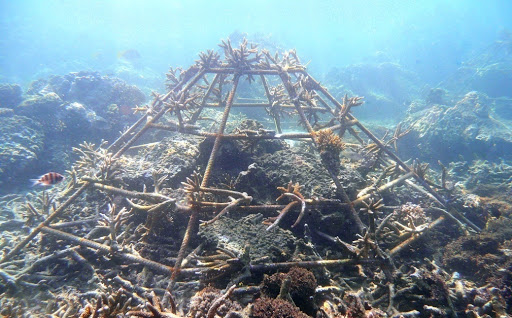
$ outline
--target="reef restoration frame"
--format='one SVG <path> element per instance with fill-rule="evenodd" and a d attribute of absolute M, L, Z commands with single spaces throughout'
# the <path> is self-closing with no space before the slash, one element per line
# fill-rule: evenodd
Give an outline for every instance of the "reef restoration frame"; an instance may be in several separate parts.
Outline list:
<path fill-rule="evenodd" d="M 416 161 L 410 166 L 396 155 L 396 141 L 406 133 L 398 126 L 394 134 L 385 140 L 377 137 L 352 114 L 351 110 L 363 103 L 361 97 L 345 97 L 340 102 L 309 74 L 294 50 L 275 56 L 244 41 L 235 49 L 227 39 L 220 45 L 224 52 L 224 60 L 214 51 L 201 52 L 197 63 L 186 70 L 171 70 L 168 75 L 168 93 L 161 95 L 154 92 L 152 103 L 136 108 L 143 115 L 105 150 L 102 166 L 94 176 L 78 176 L 70 186 L 67 199 L 50 214 L 0 260 L 0 264 L 11 260 L 38 234 L 43 232 L 82 246 L 109 253 L 124 261 L 142 264 L 154 270 L 170 275 L 169 290 L 180 276 L 201 274 L 207 271 L 224 272 L 246 269 L 250 272 L 269 271 L 298 266 L 307 268 L 351 265 L 378 264 L 391 278 L 394 270 L 391 258 L 445 219 L 453 220 L 465 233 L 481 231 L 478 227 L 446 202 L 435 188 L 444 189 L 444 177 L 441 186 L 426 179 L 427 165 Z M 195 235 L 200 213 L 218 213 L 201 226 L 208 226 L 231 210 L 254 212 L 266 210 L 282 211 L 269 227 L 275 227 L 290 209 L 299 209 L 300 213 L 293 227 L 300 223 L 305 210 L 326 204 L 347 211 L 359 234 L 358 243 L 347 243 L 323 233 L 323 237 L 341 246 L 351 257 L 346 259 L 263 264 L 252 264 L 240 255 L 233 255 L 221 266 L 198 268 L 182 268 L 186 262 L 191 238 Z M 336 199 L 305 198 L 300 192 L 300 186 L 291 184 L 279 189 L 289 203 L 272 205 L 251 205 L 252 197 L 246 193 L 210 187 L 211 174 L 222 143 L 227 139 L 253 142 L 259 140 L 309 140 L 319 152 L 322 163 L 335 185 Z M 120 223 L 121 213 L 112 209 L 110 223 L 113 234 L 110 246 L 61 231 L 53 222 L 86 190 L 91 188 L 120 195 L 128 199 L 142 199 L 146 205 L 129 202 L 135 208 L 147 210 L 149 216 L 161 210 L 171 210 L 189 214 L 188 224 L 174 266 L 165 265 L 119 249 L 115 239 L 116 226 Z M 108 183 L 112 175 L 111 166 L 150 129 L 158 129 L 214 139 L 214 143 L 203 175 L 194 174 L 182 184 L 188 195 L 188 205 L 180 205 L 172 198 L 160 193 L 157 180 L 153 193 L 133 191 L 114 187 Z M 377 194 L 401 184 L 406 184 L 435 202 L 435 209 L 443 215 L 427 224 L 402 224 L 400 230 L 401 241 L 388 251 L 383 251 L 378 245 L 378 234 L 386 223 L 386 218 L 378 223 L 374 212 L 384 207 Z M 369 152 L 377 156 L 383 167 L 381 177 L 367 187 L 365 193 L 351 201 L 339 179 L 337 163 L 342 146 L 341 141 L 347 132 Z M 231 110 L 237 107 L 262 108 L 275 123 L 275 130 L 261 129 L 226 133 L 226 126 Z M 248 103 L 237 102 L 235 98 L 240 82 L 245 79 L 251 83 L 258 81 L 262 84 L 265 97 L 261 101 Z M 208 108 L 222 111 L 222 116 L 215 133 L 205 130 L 198 123 L 205 120 L 201 113 Z M 283 115 L 297 116 L 305 132 L 283 133 L 282 120 Z M 225 202 L 209 202 L 203 198 L 205 193 L 212 193 L 226 198 Z M 369 225 L 362 222 L 355 207 L 361 207 L 368 215 Z M 3 275 L 3 279 L 15 282 L 15 278 Z M 170 114 L 163 120 L 164 114 Z"/>

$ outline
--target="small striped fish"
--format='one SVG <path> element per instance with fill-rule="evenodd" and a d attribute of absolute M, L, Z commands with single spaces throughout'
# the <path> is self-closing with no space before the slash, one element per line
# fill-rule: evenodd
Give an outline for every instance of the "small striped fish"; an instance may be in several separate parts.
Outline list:
<path fill-rule="evenodd" d="M 43 175 L 38 179 L 31 179 L 32 183 L 33 181 L 33 186 L 37 185 L 50 186 L 54 185 L 60 182 L 64 179 L 64 176 L 56 172 L 50 172 Z"/>

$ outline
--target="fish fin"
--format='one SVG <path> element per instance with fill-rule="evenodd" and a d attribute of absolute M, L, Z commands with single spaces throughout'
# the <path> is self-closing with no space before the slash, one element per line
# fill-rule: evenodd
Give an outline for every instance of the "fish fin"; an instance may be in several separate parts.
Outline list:
<path fill-rule="evenodd" d="M 32 182 L 32 187 L 36 186 L 37 185 L 41 184 L 43 183 L 39 180 L 41 179 L 30 179 L 30 182 Z"/>

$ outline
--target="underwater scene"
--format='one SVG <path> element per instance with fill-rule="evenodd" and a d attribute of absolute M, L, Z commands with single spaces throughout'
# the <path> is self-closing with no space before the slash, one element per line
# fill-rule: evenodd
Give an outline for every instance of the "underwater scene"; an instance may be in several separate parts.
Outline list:
<path fill-rule="evenodd" d="M 128 1 L 0 0 L 0 317 L 153 318 L 247 318 L 512 317 L 512 1 L 303 0 L 263 1 Z"/>

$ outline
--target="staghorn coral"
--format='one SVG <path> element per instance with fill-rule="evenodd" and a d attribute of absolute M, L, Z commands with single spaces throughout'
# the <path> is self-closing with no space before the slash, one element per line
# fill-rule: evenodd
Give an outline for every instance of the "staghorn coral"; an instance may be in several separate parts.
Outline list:
<path fill-rule="evenodd" d="M 116 293 L 108 294 L 102 293 L 98 296 L 95 304 L 87 304 L 81 311 L 80 318 L 92 318 L 96 317 L 111 318 L 116 318 L 123 315 L 131 307 L 132 298 L 128 296 L 125 290 L 119 289 Z"/>
<path fill-rule="evenodd" d="M 73 168 L 76 173 L 78 178 L 87 178 L 97 180 L 106 183 L 120 182 L 120 175 L 123 171 L 122 164 L 118 158 L 114 158 L 112 152 L 111 154 L 105 146 L 107 142 L 104 142 L 97 147 L 93 143 L 83 142 L 79 148 L 73 146 L 73 151 L 77 153 L 80 157 L 76 162 L 74 168 Z"/>
<path fill-rule="evenodd" d="M 335 135 L 331 129 L 325 129 L 315 132 L 314 136 L 317 140 L 318 146 L 320 152 L 328 152 L 339 153 L 344 149 L 344 145 L 339 136 Z"/>

